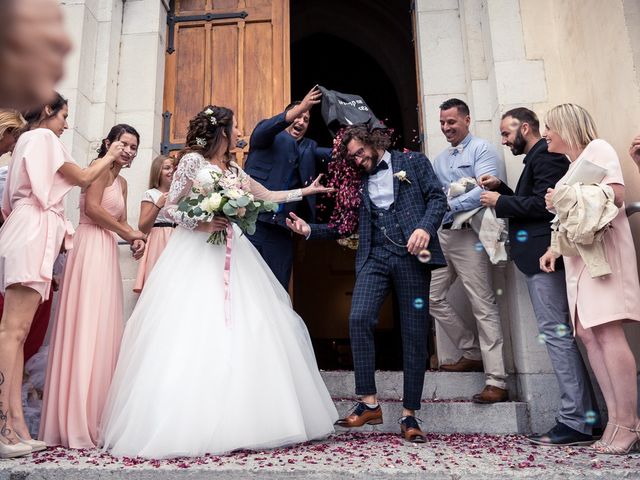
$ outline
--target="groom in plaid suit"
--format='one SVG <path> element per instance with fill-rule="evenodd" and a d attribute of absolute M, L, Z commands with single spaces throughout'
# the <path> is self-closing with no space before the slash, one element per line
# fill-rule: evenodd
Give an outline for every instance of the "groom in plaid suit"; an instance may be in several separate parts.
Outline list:
<path fill-rule="evenodd" d="M 375 360 L 374 331 L 383 302 L 393 286 L 398 297 L 403 347 L 404 388 L 401 432 L 405 440 L 417 443 L 425 442 L 425 437 L 415 418 L 415 411 L 420 409 L 424 375 L 427 359 L 427 341 L 429 329 L 428 304 L 431 270 L 447 265 L 437 240 L 437 231 L 446 209 L 446 199 L 429 160 L 421 153 L 388 151 L 389 138 L 375 130 L 371 132 L 364 126 L 353 126 L 346 129 L 341 141 L 348 155 L 363 173 L 362 201 L 359 213 L 359 245 L 356 255 L 356 278 L 349 320 L 356 387 L 356 392 L 361 398 L 351 414 L 336 423 L 349 428 L 382 423 L 382 411 L 377 399 L 375 380 Z M 327 225 L 315 224 L 309 225 L 292 213 L 287 223 L 292 230 L 311 239 L 335 238 L 336 234 Z"/>

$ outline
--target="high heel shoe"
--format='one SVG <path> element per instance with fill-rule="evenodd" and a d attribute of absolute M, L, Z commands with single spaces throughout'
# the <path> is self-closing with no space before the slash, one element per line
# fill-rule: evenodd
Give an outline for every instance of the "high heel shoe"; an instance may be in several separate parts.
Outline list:
<path fill-rule="evenodd" d="M 28 440 L 21 438 L 18 434 L 18 437 L 21 442 L 22 443 L 27 445 L 31 447 L 32 451 L 32 452 L 36 452 L 45 450 L 47 448 L 47 444 L 43 441 L 32 439 L 28 439 Z"/>
<path fill-rule="evenodd" d="M 31 447 L 27 444 L 23 443 L 11 444 L 5 444 L 0 441 L 0 459 L 7 459 L 19 457 L 24 456 L 29 454 L 33 451 Z"/>
<path fill-rule="evenodd" d="M 640 421 L 637 421 L 633 428 L 626 427 L 621 425 L 615 424 L 615 428 L 610 441 L 603 447 L 595 450 L 598 453 L 616 455 L 626 455 L 640 448 Z M 626 448 L 612 445 L 620 429 L 629 431 L 635 434 L 635 438 Z"/>
<path fill-rule="evenodd" d="M 602 438 L 601 438 L 592 444 L 591 447 L 592 448 L 596 450 L 600 450 L 607 446 L 609 443 L 605 440 L 604 439 L 604 434 L 609 426 L 610 425 L 615 425 L 610 422 L 608 422 L 604 430 L 603 429 L 603 434 Z"/>

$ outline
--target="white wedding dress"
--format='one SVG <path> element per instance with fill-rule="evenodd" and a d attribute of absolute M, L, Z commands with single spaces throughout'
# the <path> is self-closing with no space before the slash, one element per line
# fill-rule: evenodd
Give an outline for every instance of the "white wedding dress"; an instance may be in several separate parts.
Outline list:
<path fill-rule="evenodd" d="M 179 225 L 154 268 L 127 324 L 102 423 L 101 436 L 103 447 L 116 456 L 155 458 L 219 454 L 239 449 L 264 449 L 325 437 L 334 431 L 333 426 L 338 414 L 319 373 L 306 326 L 292 308 L 289 297 L 256 250 L 235 225 L 231 258 L 229 326 L 225 321 L 224 275 L 225 247 L 207 244 L 208 233 L 192 230 L 197 224 L 176 211 L 175 205 L 190 189 L 193 181 L 216 168 L 198 154 L 189 153 L 181 159 L 169 195 L 169 209 Z M 296 192 L 271 192 L 252 180 L 238 167 L 236 171 L 257 198 L 280 202 L 296 198 Z"/>

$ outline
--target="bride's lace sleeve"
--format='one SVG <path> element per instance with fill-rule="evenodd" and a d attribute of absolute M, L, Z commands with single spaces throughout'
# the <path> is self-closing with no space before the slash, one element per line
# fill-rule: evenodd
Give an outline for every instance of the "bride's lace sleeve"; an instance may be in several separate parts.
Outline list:
<path fill-rule="evenodd" d="M 299 201 L 303 199 L 302 189 L 287 190 L 281 191 L 270 191 L 258 182 L 254 180 L 234 163 L 234 166 L 239 169 L 239 173 L 242 177 L 242 181 L 248 184 L 249 191 L 253 194 L 256 199 L 260 200 L 269 201 L 275 203 L 286 203 Z"/>
<path fill-rule="evenodd" d="M 197 219 L 189 217 L 183 212 L 178 211 L 178 204 L 182 198 L 188 195 L 198 172 L 202 165 L 202 157 L 196 153 L 188 153 L 181 158 L 173 177 L 167 200 L 166 212 L 175 222 L 185 228 L 192 230 L 196 228 L 198 223 Z"/>

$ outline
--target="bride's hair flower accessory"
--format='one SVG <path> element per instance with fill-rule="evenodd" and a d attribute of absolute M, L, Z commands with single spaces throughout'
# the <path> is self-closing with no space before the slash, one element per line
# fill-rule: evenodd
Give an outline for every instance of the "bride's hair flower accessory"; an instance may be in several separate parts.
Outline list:
<path fill-rule="evenodd" d="M 202 147 L 206 146 L 207 142 L 205 138 L 200 137 L 196 137 L 196 139 L 195 140 L 197 145 Z"/>
<path fill-rule="evenodd" d="M 216 126 L 218 123 L 217 118 L 212 114 L 214 113 L 212 109 L 210 108 L 206 108 L 203 113 L 208 116 L 210 121 L 213 126 Z"/>

